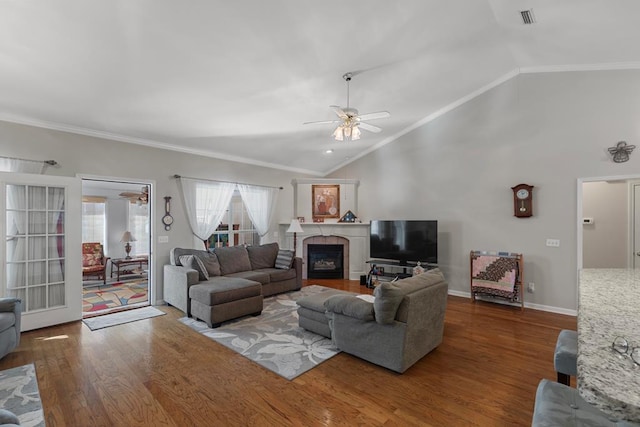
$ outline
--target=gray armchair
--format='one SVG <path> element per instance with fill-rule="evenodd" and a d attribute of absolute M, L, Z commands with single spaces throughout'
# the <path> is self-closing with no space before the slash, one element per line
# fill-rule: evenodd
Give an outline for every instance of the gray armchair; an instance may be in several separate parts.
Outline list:
<path fill-rule="evenodd" d="M 0 298 L 0 359 L 19 346 L 20 340 L 21 315 L 22 305 L 21 300 L 17 298 L 8 297 L 4 298 Z"/>
<path fill-rule="evenodd" d="M 434 269 L 420 275 L 401 280 L 395 283 L 383 283 L 376 287 L 374 293 L 375 299 L 372 304 L 354 295 L 335 295 L 328 298 L 324 304 L 328 318 L 333 342 L 340 350 L 397 372 L 402 373 L 441 343 L 443 338 L 444 322 L 448 290 L 448 285 L 439 269 Z"/>

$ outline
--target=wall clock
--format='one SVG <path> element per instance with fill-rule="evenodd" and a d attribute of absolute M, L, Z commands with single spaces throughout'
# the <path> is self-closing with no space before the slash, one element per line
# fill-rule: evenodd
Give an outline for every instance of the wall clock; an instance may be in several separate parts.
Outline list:
<path fill-rule="evenodd" d="M 525 184 L 520 184 L 512 187 L 513 192 L 514 208 L 514 216 L 521 218 L 527 217 L 531 217 L 533 213 L 532 210 L 532 205 L 533 193 L 532 193 L 534 186 L 529 185 Z"/>
<path fill-rule="evenodd" d="M 166 196 L 165 198 L 164 196 L 165 202 L 165 214 L 162 219 L 162 221 L 165 227 L 165 230 L 169 231 L 173 222 L 173 218 L 170 214 L 170 202 L 171 198 L 170 196 Z"/>

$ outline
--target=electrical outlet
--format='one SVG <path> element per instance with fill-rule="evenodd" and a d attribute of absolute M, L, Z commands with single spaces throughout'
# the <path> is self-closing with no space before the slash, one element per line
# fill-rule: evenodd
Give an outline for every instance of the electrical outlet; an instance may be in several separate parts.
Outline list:
<path fill-rule="evenodd" d="M 560 247 L 560 240 L 558 239 L 547 239 L 546 242 L 546 246 L 551 247 Z"/>
<path fill-rule="evenodd" d="M 535 286 L 534 282 L 529 282 L 528 285 L 527 289 L 529 293 L 534 293 L 535 291 Z"/>

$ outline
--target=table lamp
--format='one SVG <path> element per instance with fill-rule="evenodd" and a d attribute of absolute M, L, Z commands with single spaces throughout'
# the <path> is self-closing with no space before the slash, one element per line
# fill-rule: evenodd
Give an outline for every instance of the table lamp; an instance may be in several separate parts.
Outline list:
<path fill-rule="evenodd" d="M 125 246 L 126 255 L 125 259 L 131 259 L 130 255 L 131 247 L 130 242 L 132 242 L 136 241 L 135 237 L 132 235 L 130 231 L 125 231 L 120 241 L 126 243 Z"/>
<path fill-rule="evenodd" d="M 298 219 L 292 219 L 289 227 L 286 232 L 289 233 L 293 233 L 294 239 L 294 257 L 296 256 L 297 246 L 297 233 L 303 233 L 303 230 Z"/>

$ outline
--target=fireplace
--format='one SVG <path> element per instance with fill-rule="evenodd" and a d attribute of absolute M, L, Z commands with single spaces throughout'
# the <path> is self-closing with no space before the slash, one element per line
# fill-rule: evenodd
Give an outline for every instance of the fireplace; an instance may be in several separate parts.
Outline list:
<path fill-rule="evenodd" d="M 340 244 L 309 244 L 307 247 L 307 278 L 327 279 L 332 278 L 342 279 L 344 276 L 344 245 Z"/>

